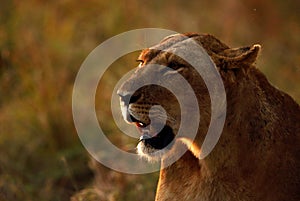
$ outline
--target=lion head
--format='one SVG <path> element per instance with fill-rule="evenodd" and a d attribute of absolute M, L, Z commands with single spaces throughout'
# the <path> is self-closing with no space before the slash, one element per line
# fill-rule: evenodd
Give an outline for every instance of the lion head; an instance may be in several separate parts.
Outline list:
<path fill-rule="evenodd" d="M 201 119 L 195 141 L 186 137 L 180 138 L 181 142 L 185 143 L 195 156 L 199 157 L 200 148 L 206 133 L 210 118 L 211 113 L 210 108 L 210 97 L 205 83 L 202 78 L 192 65 L 176 54 L 179 48 L 188 53 L 192 51 L 184 42 L 188 39 L 192 39 L 204 48 L 213 61 L 223 77 L 229 82 L 233 82 L 238 71 L 245 73 L 255 60 L 260 48 L 259 44 L 251 47 L 235 48 L 230 48 L 211 35 L 185 34 L 178 34 L 167 37 L 157 45 L 142 51 L 137 60 L 140 64 L 134 74 L 119 88 L 118 93 L 121 97 L 121 105 L 123 117 L 127 122 L 135 124 L 141 133 L 141 137 L 137 149 L 139 154 L 151 160 L 158 160 L 169 152 L 173 147 L 175 143 L 174 139 L 178 132 L 183 112 L 187 114 L 189 123 L 195 121 L 192 114 L 195 107 L 190 99 L 189 95 L 185 92 L 186 88 L 182 86 L 176 86 L 180 93 L 184 98 L 187 105 L 185 111 L 181 111 L 177 98 L 171 91 L 164 87 L 158 85 L 163 80 L 168 83 L 175 85 L 175 77 L 178 74 L 184 78 L 192 88 L 196 95 L 201 113 Z M 185 133 L 191 132 L 187 126 Z M 146 86 L 145 83 L 151 83 Z"/>

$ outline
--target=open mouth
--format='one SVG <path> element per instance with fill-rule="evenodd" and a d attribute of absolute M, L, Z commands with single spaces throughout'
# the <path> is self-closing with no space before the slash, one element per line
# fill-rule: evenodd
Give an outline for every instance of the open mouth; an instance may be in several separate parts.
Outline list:
<path fill-rule="evenodd" d="M 146 145 L 144 146 L 149 146 L 155 149 L 162 149 L 168 146 L 173 140 L 175 136 L 171 127 L 166 125 L 157 126 L 161 128 L 157 131 L 159 132 L 154 131 L 156 130 L 153 125 L 148 125 L 138 120 L 133 117 L 131 117 L 132 120 L 135 124 L 141 134 L 140 141 L 141 142 L 142 142 Z"/>

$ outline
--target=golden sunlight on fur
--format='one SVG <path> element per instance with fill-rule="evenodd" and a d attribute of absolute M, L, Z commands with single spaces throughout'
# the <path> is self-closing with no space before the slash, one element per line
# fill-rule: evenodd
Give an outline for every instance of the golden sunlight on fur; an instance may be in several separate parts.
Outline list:
<path fill-rule="evenodd" d="M 132 96 L 128 106 L 131 110 L 124 114 L 125 119 L 129 116 L 133 117 L 132 123 L 136 123 L 140 130 L 150 124 L 149 113 L 149 107 L 158 104 L 163 107 L 167 115 L 165 127 L 158 135 L 151 128 L 146 131 L 141 131 L 142 137 L 139 143 L 139 154 L 146 158 L 158 160 L 162 163 L 182 146 L 186 146 L 188 150 L 181 158 L 171 165 L 161 170 L 157 190 L 156 201 L 172 201 L 176 200 L 187 201 L 300 201 L 300 109 L 298 104 L 288 95 L 272 86 L 263 74 L 254 65 L 261 48 L 259 45 L 237 48 L 231 48 L 211 35 L 205 34 L 186 34 L 169 36 L 156 46 L 167 51 L 159 51 L 154 48 L 147 49 L 142 52 L 139 58 L 142 62 L 139 68 L 133 76 L 123 84 L 119 90 L 120 96 L 132 92 Z M 177 48 L 185 37 L 192 38 L 204 48 L 215 64 L 222 78 L 227 96 L 227 111 L 225 123 L 221 137 L 213 151 L 201 161 L 198 157 L 201 151 L 201 146 L 207 132 L 211 114 L 209 93 L 199 73 L 186 62 L 177 56 L 167 52 L 171 48 Z M 198 132 L 194 140 L 187 138 L 175 138 L 179 128 L 181 112 L 177 100 L 169 91 L 156 86 L 147 86 L 133 93 L 131 89 L 132 84 L 146 75 L 146 64 L 158 64 L 168 66 L 181 74 L 189 83 L 196 93 L 201 114 Z M 161 152 L 167 146 L 169 151 Z M 159 114 L 156 119 L 159 123 Z M 185 47 L 187 52 L 190 47 Z M 174 138 L 175 142 L 171 143 Z"/>

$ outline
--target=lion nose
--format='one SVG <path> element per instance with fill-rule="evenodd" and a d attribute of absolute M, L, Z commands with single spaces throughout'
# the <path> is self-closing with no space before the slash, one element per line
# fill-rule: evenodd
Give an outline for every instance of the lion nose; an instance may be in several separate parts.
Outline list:
<path fill-rule="evenodd" d="M 117 94 L 120 96 L 121 100 L 122 101 L 127 105 L 131 104 L 129 103 L 133 103 L 137 102 L 137 101 L 141 96 L 142 95 L 137 95 L 130 93 L 122 92 L 119 90 L 118 89 Z"/>
<path fill-rule="evenodd" d="M 120 97 L 121 101 L 123 101 L 127 106 L 129 103 L 131 95 L 129 94 L 125 94 L 125 95 L 121 93 L 118 93 L 118 94 Z"/>

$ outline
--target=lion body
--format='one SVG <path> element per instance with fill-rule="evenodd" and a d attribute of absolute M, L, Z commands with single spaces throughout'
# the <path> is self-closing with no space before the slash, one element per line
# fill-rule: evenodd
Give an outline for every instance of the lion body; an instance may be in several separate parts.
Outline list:
<path fill-rule="evenodd" d="M 270 85 L 264 76 L 258 72 L 258 77 L 252 79 L 256 87 L 249 85 L 249 80 L 245 79 L 245 86 L 242 88 L 227 89 L 228 108 L 227 117 L 221 138 L 212 153 L 206 158 L 202 160 L 198 160 L 191 152 L 187 152 L 182 158 L 170 166 L 161 170 L 156 200 L 193 200 L 217 200 L 223 201 L 230 200 L 249 201 L 257 200 L 272 201 L 295 200 L 300 200 L 300 165 L 299 122 L 300 118 L 299 106 L 287 95 L 279 91 Z M 196 142 L 196 147 L 202 144 Z M 229 107 L 235 105 L 234 109 Z M 238 91 L 243 92 L 238 95 Z M 230 98 L 230 94 L 235 95 Z"/>
<path fill-rule="evenodd" d="M 265 77 L 254 65 L 260 46 L 255 45 L 251 47 L 234 49 L 229 47 L 210 35 L 187 34 L 188 37 L 193 38 L 204 48 L 218 69 L 223 81 L 227 98 L 227 108 L 226 119 L 221 137 L 213 151 L 204 160 L 198 158 L 204 138 L 208 128 L 211 113 L 208 93 L 200 76 L 192 69 L 180 71 L 181 75 L 186 78 L 197 94 L 201 116 L 198 133 L 194 140 L 177 140 L 172 149 L 176 149 L 182 146 L 187 146 L 188 150 L 181 158 L 171 165 L 161 169 L 156 197 L 156 201 L 180 200 L 185 201 L 225 201 L 229 200 L 250 201 L 300 201 L 300 107 L 290 96 L 272 86 Z M 175 121 L 166 121 L 174 132 L 178 131 L 180 119 L 180 111 L 174 97 L 166 92 L 162 93 L 158 88 L 150 87 L 144 89 L 142 98 L 135 102 L 135 106 L 141 105 L 146 99 L 160 104 Z M 170 61 L 177 63 L 176 58 L 166 54 L 152 50 L 145 50 L 142 54 L 144 65 L 151 62 L 165 65 L 169 65 Z M 140 76 L 138 72 L 122 86 L 121 90 L 130 92 L 130 84 Z M 162 42 L 159 46 L 167 46 L 177 40 L 175 35 L 175 39 L 169 38 Z M 165 158 L 161 158 L 162 164 Z"/>

